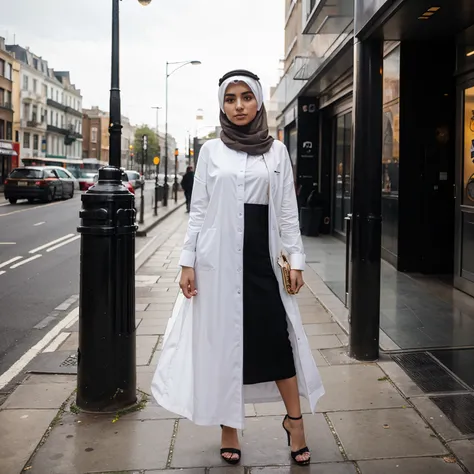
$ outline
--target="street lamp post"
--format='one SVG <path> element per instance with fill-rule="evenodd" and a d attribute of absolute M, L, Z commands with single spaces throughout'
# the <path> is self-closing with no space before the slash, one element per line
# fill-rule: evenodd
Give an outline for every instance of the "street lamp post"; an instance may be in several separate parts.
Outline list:
<path fill-rule="evenodd" d="M 145 160 L 147 163 L 148 143 L 148 136 L 143 134 L 142 138 L 142 142 L 141 171 L 142 177 L 144 172 L 144 166 Z M 143 180 L 141 188 L 140 207 L 140 212 L 139 223 L 142 224 L 144 223 L 144 194 L 145 180 Z"/>
<path fill-rule="evenodd" d="M 155 196 L 154 211 L 154 215 L 157 216 L 158 214 L 158 210 L 159 182 L 158 178 L 159 172 L 159 160 L 157 165 L 156 163 L 155 189 Z M 158 158 L 161 153 L 159 139 L 159 112 L 162 108 L 163 107 L 156 106 L 151 108 L 156 109 L 156 131 L 157 135 L 158 153 Z"/>
<path fill-rule="evenodd" d="M 165 171 L 164 190 L 163 205 L 167 207 L 168 197 L 168 78 L 175 72 L 185 66 L 189 64 L 194 65 L 200 65 L 202 62 L 195 60 L 191 61 L 173 62 L 166 62 L 166 101 L 165 124 Z M 173 71 L 169 72 L 169 65 L 178 65 Z"/>
<path fill-rule="evenodd" d="M 136 232 L 134 202 L 134 197 L 122 183 L 120 166 L 121 160 L 121 137 L 122 133 L 119 79 L 119 0 L 112 0 L 112 51 L 109 141 L 110 156 L 108 165 L 100 169 L 98 183 L 82 195 L 81 221 L 78 231 L 81 235 L 79 317 L 79 336 L 76 403 L 83 411 L 108 413 L 127 408 L 136 403 L 136 355 L 135 320 L 135 239 Z M 152 0 L 138 0 L 141 5 L 148 5 Z"/>

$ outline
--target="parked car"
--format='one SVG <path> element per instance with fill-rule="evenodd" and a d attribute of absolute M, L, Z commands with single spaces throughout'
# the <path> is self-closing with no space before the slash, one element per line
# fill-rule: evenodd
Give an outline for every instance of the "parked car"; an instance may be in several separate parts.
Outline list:
<path fill-rule="evenodd" d="M 125 172 L 122 172 L 121 179 L 124 186 L 133 194 L 135 194 L 135 190 L 131 183 L 130 182 L 128 176 Z M 93 184 L 96 184 L 98 181 L 98 173 L 96 173 L 93 178 Z"/>
<path fill-rule="evenodd" d="M 74 197 L 75 183 L 74 178 L 62 168 L 58 167 L 44 166 L 28 166 L 14 169 L 9 175 L 4 184 L 4 193 L 5 197 L 11 204 L 15 204 L 19 199 L 26 199 L 31 203 L 38 199 L 46 202 L 50 202 L 56 199 L 66 199 Z"/>
<path fill-rule="evenodd" d="M 138 189 L 141 188 L 144 184 L 144 180 L 143 176 L 140 175 L 140 173 L 134 170 L 124 170 L 128 177 L 129 182 L 130 182 L 134 189 Z"/>
<path fill-rule="evenodd" d="M 90 187 L 94 185 L 94 178 L 97 173 L 97 171 L 85 170 L 81 170 L 80 174 L 79 175 L 78 180 L 81 192 L 82 191 L 87 191 Z"/>

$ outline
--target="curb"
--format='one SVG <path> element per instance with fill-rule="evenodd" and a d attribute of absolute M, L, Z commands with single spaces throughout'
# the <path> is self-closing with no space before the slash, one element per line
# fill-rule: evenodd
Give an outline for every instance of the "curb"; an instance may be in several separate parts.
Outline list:
<path fill-rule="evenodd" d="M 164 215 L 156 220 L 146 227 L 142 229 L 137 230 L 136 235 L 138 237 L 143 237 L 147 236 L 147 233 L 153 229 L 160 223 L 175 212 L 176 211 L 185 205 L 185 202 L 180 203 L 182 204 L 178 204 L 175 208 L 170 210 Z"/>

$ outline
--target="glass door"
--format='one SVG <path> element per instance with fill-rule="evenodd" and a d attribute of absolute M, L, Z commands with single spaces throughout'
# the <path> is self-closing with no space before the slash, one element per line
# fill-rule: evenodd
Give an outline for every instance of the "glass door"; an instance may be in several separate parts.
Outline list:
<path fill-rule="evenodd" d="M 456 287 L 469 294 L 474 296 L 474 78 L 458 91 L 462 99 L 462 113 L 458 114 L 460 123 L 459 132 L 458 162 L 456 206 L 456 234 L 455 276 L 454 281 Z"/>
<path fill-rule="evenodd" d="M 351 137 L 352 113 L 346 113 L 335 118 L 334 143 L 334 219 L 334 231 L 344 235 L 346 225 L 345 218 L 351 211 Z"/>

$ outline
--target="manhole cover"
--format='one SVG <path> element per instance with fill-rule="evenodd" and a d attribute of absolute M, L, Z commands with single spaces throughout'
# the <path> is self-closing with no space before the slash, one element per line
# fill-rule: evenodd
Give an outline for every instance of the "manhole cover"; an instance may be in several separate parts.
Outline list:
<path fill-rule="evenodd" d="M 459 383 L 449 372 L 427 353 L 406 353 L 402 354 L 392 355 L 393 360 L 398 363 L 419 387 L 424 393 L 441 392 L 446 392 L 466 390 L 466 387 Z"/>
<path fill-rule="evenodd" d="M 77 366 L 77 354 L 73 354 L 69 356 L 60 364 L 60 367 L 66 367 Z"/>

